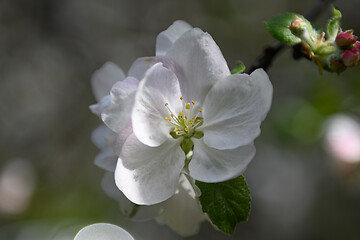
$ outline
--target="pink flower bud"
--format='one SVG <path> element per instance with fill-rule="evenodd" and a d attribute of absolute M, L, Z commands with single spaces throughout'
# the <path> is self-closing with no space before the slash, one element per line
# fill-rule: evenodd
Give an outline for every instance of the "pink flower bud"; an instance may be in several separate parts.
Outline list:
<path fill-rule="evenodd" d="M 355 43 L 358 37 L 350 33 L 344 32 L 340 32 L 336 39 L 336 44 L 340 47 L 344 47 L 349 46 Z"/>
<path fill-rule="evenodd" d="M 294 30 L 302 27 L 303 25 L 304 27 L 304 21 L 298 18 L 297 19 L 292 21 L 290 27 L 291 30 Z"/>
<path fill-rule="evenodd" d="M 358 53 L 355 52 L 355 53 L 350 50 L 345 50 L 341 58 L 343 62 L 346 67 L 352 67 L 358 64 L 360 56 L 358 51 Z"/>
<path fill-rule="evenodd" d="M 306 26 L 306 23 L 301 19 L 295 15 L 295 17 L 296 19 L 292 21 L 289 27 L 290 31 L 296 36 L 300 37 L 300 35 L 302 35 L 305 30 Z"/>
<path fill-rule="evenodd" d="M 338 74 L 346 70 L 346 68 L 343 63 L 338 60 L 339 59 L 334 58 L 332 59 L 331 59 L 330 63 L 330 67 L 332 71 Z"/>
<path fill-rule="evenodd" d="M 360 42 L 356 42 L 350 49 L 353 53 L 360 54 Z"/>

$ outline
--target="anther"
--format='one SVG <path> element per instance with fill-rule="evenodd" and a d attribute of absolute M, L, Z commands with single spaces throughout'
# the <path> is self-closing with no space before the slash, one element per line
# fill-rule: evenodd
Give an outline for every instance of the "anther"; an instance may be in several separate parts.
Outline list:
<path fill-rule="evenodd" d="M 165 103 L 165 106 L 168 106 L 168 103 Z"/>
<path fill-rule="evenodd" d="M 196 103 L 193 101 L 190 102 L 194 105 Z"/>
<path fill-rule="evenodd" d="M 190 109 L 190 103 L 187 103 L 185 106 L 186 109 Z"/>
<path fill-rule="evenodd" d="M 198 112 L 202 112 L 202 110 L 200 109 L 198 109 Z"/>
<path fill-rule="evenodd" d="M 183 97 L 181 95 L 180 100 L 183 100 Z"/>

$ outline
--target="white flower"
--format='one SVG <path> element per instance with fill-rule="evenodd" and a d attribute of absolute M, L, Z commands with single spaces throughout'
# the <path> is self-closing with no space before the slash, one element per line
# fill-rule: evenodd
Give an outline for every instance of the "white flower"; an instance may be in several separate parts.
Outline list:
<path fill-rule="evenodd" d="M 119 201 L 119 205 L 122 212 L 133 220 L 138 221 L 145 221 L 155 218 L 159 222 L 167 225 L 177 233 L 184 237 L 193 235 L 197 233 L 200 227 L 200 223 L 207 219 L 205 214 L 201 211 L 201 207 L 196 197 L 194 187 L 184 175 L 180 176 L 178 186 L 175 195 L 164 202 L 149 206 L 138 206 L 129 201 L 115 185 L 114 173 L 120 149 L 123 143 L 132 132 L 131 126 L 128 121 L 125 127 L 120 129 L 121 135 L 110 130 L 104 123 L 94 130 L 91 137 L 93 142 L 101 151 L 95 158 L 95 164 L 100 167 L 108 171 L 105 175 L 102 182 L 102 187 L 109 196 Z M 125 79 L 125 76 L 120 68 L 113 63 L 108 62 L 93 74 L 91 81 L 94 94 L 99 103 L 89 107 L 97 115 L 101 115 L 101 112 L 110 105 L 110 88 L 115 84 L 114 89 L 120 88 L 123 94 L 121 100 L 132 106 L 134 95 L 133 93 L 137 87 L 136 81 L 130 82 L 129 78 Z M 140 59 L 134 63 L 128 74 L 142 77 L 142 71 L 146 71 L 147 65 Z"/>
<path fill-rule="evenodd" d="M 358 163 L 360 160 L 360 124 L 351 117 L 347 115 L 343 114 L 339 114 L 333 116 L 329 118 L 325 125 L 326 129 L 325 134 L 325 146 L 328 153 L 333 157 L 338 160 L 350 163 Z"/>
<path fill-rule="evenodd" d="M 112 86 L 110 104 L 102 111 L 101 116 L 106 125 L 118 135 L 120 146 L 117 150 L 120 154 L 115 173 L 116 184 L 126 197 L 137 204 L 148 205 L 161 202 L 171 197 L 177 190 L 181 173 L 187 173 L 194 179 L 205 182 L 221 182 L 235 177 L 241 174 L 255 154 L 253 141 L 260 133 L 260 125 L 270 108 L 272 95 L 272 86 L 266 73 L 259 68 L 250 75 L 244 74 L 231 75 L 222 53 L 210 35 L 181 21 L 177 21 L 165 31 L 158 35 L 156 49 L 156 57 L 138 59 L 138 65 L 146 66 L 137 79 L 129 78 Z M 141 80 L 137 88 L 127 87 L 137 80 Z M 133 132 L 125 129 L 132 128 Z"/>

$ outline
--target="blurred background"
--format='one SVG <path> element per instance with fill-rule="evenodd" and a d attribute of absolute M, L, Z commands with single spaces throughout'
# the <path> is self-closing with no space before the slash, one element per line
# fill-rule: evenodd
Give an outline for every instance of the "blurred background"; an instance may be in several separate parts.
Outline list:
<path fill-rule="evenodd" d="M 94 157 L 99 151 L 90 140 L 92 130 L 102 123 L 87 107 L 95 102 L 90 85 L 91 74 L 107 61 L 114 61 L 126 72 L 137 57 L 154 55 L 156 36 L 175 20 L 182 19 L 210 33 L 219 46 L 230 68 L 234 68 L 237 60 L 242 60 L 249 68 L 265 47 L 274 42 L 263 26 L 264 21 L 283 12 L 305 13 L 315 4 L 315 0 L 292 1 L 280 0 L 267 1 L 233 0 L 136 0 L 1 0 L 0 7 L 0 240 L 71 239 L 81 227 L 92 223 L 107 222 L 124 227 L 138 239 L 182 239 L 168 228 L 152 222 L 134 223 L 121 216 L 117 202 L 105 195 L 100 185 L 104 171 L 93 164 Z M 321 76 L 315 65 L 305 59 L 293 61 L 291 49 L 284 49 L 276 59 L 268 72 L 274 86 L 273 107 L 262 126 L 262 135 L 256 140 L 257 154 L 245 174 L 252 196 L 252 211 L 248 222 L 238 224 L 233 236 L 227 236 L 213 229 L 209 223 L 202 224 L 199 234 L 188 239 L 352 239 L 360 239 L 360 171 L 357 162 L 360 158 L 360 67 L 353 67 L 340 75 L 325 73 Z M 360 2 L 356 0 L 335 2 L 343 15 L 342 25 L 344 29 L 354 28 L 356 36 L 360 34 Z M 323 27 L 332 13 L 327 8 L 315 23 Z M 352 129 L 346 133 L 347 123 L 332 120 L 334 115 L 351 122 Z"/>

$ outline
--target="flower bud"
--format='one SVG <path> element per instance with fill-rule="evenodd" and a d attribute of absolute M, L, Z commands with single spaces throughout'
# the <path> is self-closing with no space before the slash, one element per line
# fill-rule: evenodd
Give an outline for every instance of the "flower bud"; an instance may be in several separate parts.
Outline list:
<path fill-rule="evenodd" d="M 350 49 L 350 52 L 351 50 L 354 54 L 355 53 L 359 55 L 360 53 L 360 42 L 356 42 Z"/>
<path fill-rule="evenodd" d="M 330 67 L 332 71 L 338 74 L 346 70 L 346 68 L 344 64 L 337 59 L 336 58 L 332 58 L 330 61 Z"/>
<path fill-rule="evenodd" d="M 356 42 L 357 38 L 358 37 L 352 34 L 353 33 L 344 32 L 340 32 L 336 39 L 336 42 L 337 46 L 342 47 L 346 47 L 350 46 Z"/>
<path fill-rule="evenodd" d="M 357 65 L 359 61 L 360 56 L 358 51 L 357 53 L 350 50 L 345 50 L 341 58 L 343 62 L 346 67 L 352 67 Z"/>
<path fill-rule="evenodd" d="M 300 37 L 304 32 L 306 28 L 306 23 L 295 15 L 295 17 L 296 19 L 292 21 L 290 26 L 289 27 L 290 30 L 295 36 Z"/>

